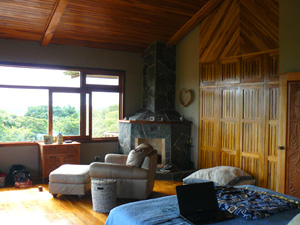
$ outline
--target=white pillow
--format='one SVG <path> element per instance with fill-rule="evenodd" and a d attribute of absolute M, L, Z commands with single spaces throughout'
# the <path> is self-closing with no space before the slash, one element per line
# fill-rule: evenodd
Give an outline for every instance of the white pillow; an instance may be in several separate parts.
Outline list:
<path fill-rule="evenodd" d="M 128 156 L 126 161 L 126 165 L 134 166 L 136 167 L 140 167 L 142 164 L 144 160 L 145 156 L 149 155 L 153 150 L 153 148 L 150 144 L 146 144 L 144 143 L 140 145 L 133 150 L 131 150 Z"/>
<path fill-rule="evenodd" d="M 206 169 L 202 169 L 197 171 L 185 178 L 183 180 L 184 183 L 187 183 L 189 179 L 199 179 L 212 181 L 217 183 L 220 185 L 233 185 L 241 180 L 252 179 L 252 176 L 240 169 L 235 167 L 225 166 L 217 166 L 219 167 L 215 167 Z"/>

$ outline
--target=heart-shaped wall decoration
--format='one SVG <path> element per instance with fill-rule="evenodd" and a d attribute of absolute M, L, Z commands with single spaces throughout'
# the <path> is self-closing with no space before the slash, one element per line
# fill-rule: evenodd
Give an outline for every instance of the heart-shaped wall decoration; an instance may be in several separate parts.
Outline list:
<path fill-rule="evenodd" d="M 193 100 L 194 98 L 194 92 L 193 90 L 185 89 L 180 89 L 178 95 L 179 99 L 179 103 L 184 107 L 188 106 Z"/>

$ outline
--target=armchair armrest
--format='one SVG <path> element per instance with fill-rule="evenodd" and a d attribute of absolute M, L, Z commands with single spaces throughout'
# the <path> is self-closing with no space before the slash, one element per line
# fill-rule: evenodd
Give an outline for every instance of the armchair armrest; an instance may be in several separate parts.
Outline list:
<path fill-rule="evenodd" d="M 126 164 L 127 156 L 127 155 L 118 154 L 114 154 L 110 153 L 111 154 L 107 154 L 105 157 L 105 162 L 108 163 L 123 164 L 125 165 Z"/>
<path fill-rule="evenodd" d="M 148 170 L 127 165 L 123 165 L 117 164 L 107 163 L 95 162 L 90 165 L 89 175 L 90 173 L 91 178 L 115 179 L 147 179 L 148 177 Z"/>

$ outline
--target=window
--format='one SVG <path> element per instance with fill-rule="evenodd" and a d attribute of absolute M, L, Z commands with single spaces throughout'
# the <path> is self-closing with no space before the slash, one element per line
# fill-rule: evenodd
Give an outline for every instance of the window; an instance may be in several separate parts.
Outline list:
<path fill-rule="evenodd" d="M 56 136 L 60 131 L 66 139 L 86 141 L 117 140 L 118 134 L 118 120 L 123 117 L 124 81 L 124 71 L 106 70 L 74 69 L 66 68 L 61 69 L 29 67 L 0 66 L 0 142 L 13 142 L 42 141 L 45 134 Z"/>
<path fill-rule="evenodd" d="M 64 136 L 79 136 L 80 134 L 80 93 L 62 93 L 54 92 L 52 95 L 53 99 L 52 101 L 53 109 L 52 107 L 53 128 L 53 132 L 52 132 L 54 136 L 57 136 L 60 131 Z"/>
<path fill-rule="evenodd" d="M 92 134 L 93 139 L 94 138 L 107 137 L 111 137 L 118 136 L 118 125 L 114 121 L 118 120 L 119 116 L 119 97 L 117 93 L 97 92 L 92 92 L 92 104 L 93 108 L 92 113 L 92 127 L 94 127 Z"/>

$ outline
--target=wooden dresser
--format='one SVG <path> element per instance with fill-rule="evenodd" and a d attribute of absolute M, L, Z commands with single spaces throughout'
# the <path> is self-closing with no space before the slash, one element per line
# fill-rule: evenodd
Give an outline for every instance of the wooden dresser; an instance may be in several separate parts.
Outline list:
<path fill-rule="evenodd" d="M 55 169 L 64 164 L 80 164 L 80 143 L 76 142 L 71 142 L 73 143 L 69 143 L 57 144 L 58 143 L 49 144 L 39 143 L 40 150 L 40 154 L 42 170 L 42 174 L 43 182 L 45 182 L 45 178 L 48 178 L 51 171 L 55 170 Z"/>

